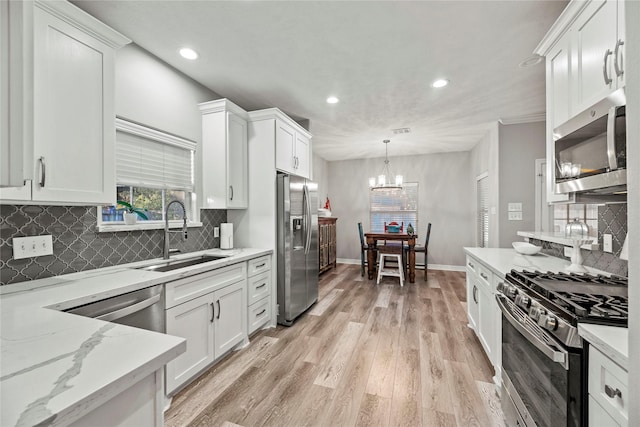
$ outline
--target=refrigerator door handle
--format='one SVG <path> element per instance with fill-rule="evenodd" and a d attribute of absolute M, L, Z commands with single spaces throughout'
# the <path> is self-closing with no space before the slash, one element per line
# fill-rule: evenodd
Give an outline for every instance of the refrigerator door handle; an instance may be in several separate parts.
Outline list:
<path fill-rule="evenodd" d="M 310 196 L 308 191 L 308 187 L 305 185 L 303 188 L 303 197 L 305 201 L 305 205 L 304 206 L 305 210 L 304 214 L 304 222 L 306 229 L 305 254 L 308 254 L 310 249 L 311 237 L 311 215 Z"/>

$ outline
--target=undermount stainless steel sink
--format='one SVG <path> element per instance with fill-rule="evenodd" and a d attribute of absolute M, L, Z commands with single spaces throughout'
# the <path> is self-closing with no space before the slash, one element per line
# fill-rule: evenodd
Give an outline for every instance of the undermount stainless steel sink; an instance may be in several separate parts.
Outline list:
<path fill-rule="evenodd" d="M 187 267 L 204 263 L 221 259 L 226 258 L 225 256 L 202 255 L 197 257 L 178 260 L 165 260 L 155 264 L 147 266 L 141 267 L 135 268 L 144 270 L 151 271 L 165 272 Z"/>

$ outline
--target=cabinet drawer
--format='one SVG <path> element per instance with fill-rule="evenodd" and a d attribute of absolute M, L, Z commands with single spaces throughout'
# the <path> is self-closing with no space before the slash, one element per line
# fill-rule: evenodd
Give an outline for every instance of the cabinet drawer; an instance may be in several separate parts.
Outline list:
<path fill-rule="evenodd" d="M 589 393 L 600 405 L 609 414 L 620 424 L 626 425 L 628 421 L 628 413 L 629 397 L 627 383 L 628 385 L 628 374 L 625 370 L 602 354 L 599 350 L 590 345 L 588 366 L 589 374 Z"/>
<path fill-rule="evenodd" d="M 466 267 L 468 272 L 472 272 L 475 275 L 480 264 L 477 260 L 469 256 L 467 256 L 466 261 Z"/>
<path fill-rule="evenodd" d="M 270 270 L 255 276 L 249 278 L 248 295 L 248 304 L 250 305 L 256 302 L 270 294 L 271 286 L 271 272 Z"/>
<path fill-rule="evenodd" d="M 493 278 L 493 273 L 484 265 L 479 263 L 476 265 L 477 269 L 476 269 L 479 285 L 484 287 L 486 290 L 491 292 L 491 285 Z"/>
<path fill-rule="evenodd" d="M 213 291 L 219 288 L 246 279 L 246 263 L 242 262 L 240 263 L 199 274 L 167 283 L 165 288 L 166 308 L 172 307 L 197 297 Z"/>
<path fill-rule="evenodd" d="M 271 269 L 271 257 L 269 255 L 253 259 L 248 261 L 248 276 L 250 277 Z"/>
<path fill-rule="evenodd" d="M 251 334 L 267 323 L 271 318 L 271 313 L 269 301 L 271 298 L 267 297 L 254 304 L 249 307 L 249 321 L 248 334 Z"/>

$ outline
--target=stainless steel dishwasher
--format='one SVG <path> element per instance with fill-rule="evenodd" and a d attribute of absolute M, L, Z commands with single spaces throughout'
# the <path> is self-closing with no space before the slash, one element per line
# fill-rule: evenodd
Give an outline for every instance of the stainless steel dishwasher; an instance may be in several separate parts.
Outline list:
<path fill-rule="evenodd" d="M 165 332 L 165 318 L 164 285 L 161 284 L 94 302 L 67 310 L 66 312 L 83 316 L 125 325 L 163 333 Z"/>

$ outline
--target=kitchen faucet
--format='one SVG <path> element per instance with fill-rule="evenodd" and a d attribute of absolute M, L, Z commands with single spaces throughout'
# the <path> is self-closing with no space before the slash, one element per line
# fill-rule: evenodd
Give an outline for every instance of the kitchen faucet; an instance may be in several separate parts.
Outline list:
<path fill-rule="evenodd" d="M 187 238 L 187 218 L 186 209 L 184 205 L 181 201 L 177 200 L 173 200 L 167 204 L 165 211 L 165 217 L 164 238 L 163 259 L 169 259 L 169 255 L 170 251 L 169 246 L 169 232 L 178 232 L 182 233 L 182 241 L 185 241 Z M 170 231 L 169 228 L 169 218 L 168 220 L 170 206 L 175 203 L 180 205 L 182 209 L 183 213 L 183 225 L 182 230 L 178 231 Z"/>

